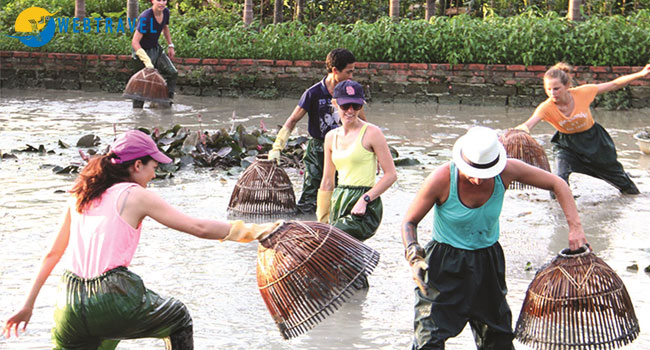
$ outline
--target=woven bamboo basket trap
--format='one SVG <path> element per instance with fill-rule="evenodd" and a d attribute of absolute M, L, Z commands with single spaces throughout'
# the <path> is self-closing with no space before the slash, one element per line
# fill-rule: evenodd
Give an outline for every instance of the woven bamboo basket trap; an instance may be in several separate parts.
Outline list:
<path fill-rule="evenodd" d="M 167 86 L 164 79 L 155 68 L 145 68 L 135 73 L 129 80 L 122 96 L 125 98 L 142 101 L 151 101 L 159 103 L 169 103 L 169 98 Z"/>
<path fill-rule="evenodd" d="M 531 136 L 523 130 L 513 129 L 509 129 L 499 137 L 500 142 L 504 145 L 508 157 L 518 159 L 526 163 L 550 172 L 550 165 L 546 154 L 542 146 Z M 530 186 L 522 184 L 518 182 L 514 182 L 511 187 L 518 190 L 530 188 Z"/>
<path fill-rule="evenodd" d="M 293 338 L 306 332 L 335 311 L 353 294 L 364 287 L 364 282 L 379 262 L 379 253 L 339 229 L 324 223 L 289 221 L 284 223 L 268 236 L 260 240 L 258 248 L 257 280 L 260 293 L 274 321 L 285 339 Z"/>
<path fill-rule="evenodd" d="M 638 336 L 640 329 L 629 295 L 620 277 L 602 260 L 589 249 L 584 247 L 576 251 L 564 250 L 548 264 L 538 271 L 528 288 L 515 329 L 515 335 L 518 340 L 536 349 L 552 350 L 573 349 L 614 349 L 632 342 Z"/>
<path fill-rule="evenodd" d="M 289 214 L 294 214 L 296 210 L 295 196 L 292 183 L 284 170 L 276 165 L 275 161 L 266 159 L 265 156 L 261 156 L 244 171 L 238 180 L 234 188 L 229 202 L 228 209 L 231 213 L 256 216 L 263 216 Z"/>

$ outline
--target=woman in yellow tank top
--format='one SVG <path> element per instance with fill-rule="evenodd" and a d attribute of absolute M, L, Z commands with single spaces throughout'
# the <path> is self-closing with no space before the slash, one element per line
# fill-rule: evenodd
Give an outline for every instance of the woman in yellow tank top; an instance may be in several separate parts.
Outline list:
<path fill-rule="evenodd" d="M 365 103 L 362 85 L 354 81 L 348 80 L 339 83 L 335 88 L 332 101 L 341 118 L 342 126 L 329 132 L 325 137 L 324 150 L 324 170 L 317 200 L 317 217 L 320 222 L 326 222 L 363 241 L 374 235 L 381 221 L 382 215 L 382 205 L 380 197 L 396 180 L 396 170 L 385 137 L 379 128 L 360 119 L 359 115 Z M 376 181 L 377 161 L 383 170 L 384 174 L 379 181 Z M 335 189 L 335 174 L 338 170 L 338 181 Z"/>

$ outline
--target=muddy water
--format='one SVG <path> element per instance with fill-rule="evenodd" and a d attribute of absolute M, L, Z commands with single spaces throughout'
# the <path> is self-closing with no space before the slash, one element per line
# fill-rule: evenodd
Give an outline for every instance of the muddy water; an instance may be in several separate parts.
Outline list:
<path fill-rule="evenodd" d="M 130 269 L 142 276 L 148 287 L 164 295 L 173 295 L 186 303 L 193 315 L 196 349 L 408 349 L 411 340 L 413 289 L 399 236 L 399 225 L 404 212 L 425 176 L 436 166 L 448 160 L 453 141 L 471 125 L 481 124 L 500 130 L 518 124 L 529 116 L 533 109 L 372 103 L 367 108 L 367 115 L 372 122 L 382 127 L 390 143 L 404 156 L 418 159 L 422 165 L 398 168 L 398 182 L 384 195 L 385 215 L 379 231 L 367 243 L 381 253 L 381 260 L 370 280 L 371 288 L 352 300 L 310 332 L 290 341 L 282 340 L 259 295 L 255 279 L 256 244 L 221 243 L 198 239 L 166 228 L 148 218 L 144 224 L 143 235 Z M 56 191 L 68 189 L 75 177 L 52 174 L 50 164 L 64 165 L 79 159 L 75 143 L 80 136 L 91 132 L 101 136 L 103 148 L 113 138 L 113 124 L 120 131 L 134 127 L 181 124 L 195 130 L 200 127 L 210 130 L 231 126 L 233 122 L 274 128 L 283 122 L 295 105 L 295 100 L 264 101 L 260 100 L 201 98 L 181 96 L 172 110 L 145 109 L 135 112 L 118 95 L 36 90 L 25 91 L 1 90 L 0 95 L 0 150 L 6 152 L 29 144 L 55 150 L 57 154 L 18 153 L 18 160 L 2 160 L 0 166 L 0 321 L 21 304 L 33 274 L 54 230 L 65 198 Z M 583 225 L 593 248 L 623 279 L 634 303 L 642 333 L 629 349 L 650 349 L 650 302 L 646 296 L 650 286 L 650 275 L 642 271 L 650 263 L 649 224 L 650 204 L 650 157 L 639 152 L 632 135 L 648 124 L 648 109 L 628 112 L 595 112 L 596 119 L 609 130 L 617 145 L 620 160 L 632 175 L 642 193 L 638 196 L 624 196 L 604 182 L 581 175 L 573 175 L 571 181 Z M 508 191 L 501 219 L 501 243 L 506 253 L 509 294 L 508 298 L 516 321 L 526 288 L 538 268 L 567 245 L 567 228 L 560 207 L 543 191 Z M 170 179 L 153 181 L 149 187 L 173 205 L 191 215 L 221 219 L 227 219 L 226 206 L 238 174 L 204 169 L 185 169 Z M 44 349 L 48 347 L 58 280 L 64 268 L 60 263 L 41 291 L 27 332 L 18 340 L 0 339 L 0 349 Z M 117 349 L 161 349 L 164 345 L 158 340 L 124 340 Z M 471 332 L 466 328 L 459 336 L 448 341 L 448 349 L 473 349 Z M 534 136 L 550 151 L 551 126 L 541 125 L 534 130 Z M 420 241 L 424 244 L 431 235 L 431 215 L 420 226 Z M 300 176 L 295 170 L 288 170 L 298 194 L 301 186 Z M 306 134 L 305 119 L 294 134 Z M 58 139 L 74 147 L 66 149 L 58 147 Z M 635 263 L 640 267 L 638 273 L 625 268 Z M 524 271 L 528 261 L 534 266 L 533 271 Z M 527 349 L 518 342 L 517 349 Z"/>

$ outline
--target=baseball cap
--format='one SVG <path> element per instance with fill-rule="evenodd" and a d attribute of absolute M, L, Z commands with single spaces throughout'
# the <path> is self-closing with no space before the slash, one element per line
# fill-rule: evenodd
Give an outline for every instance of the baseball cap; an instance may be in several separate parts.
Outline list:
<path fill-rule="evenodd" d="M 351 103 L 362 105 L 365 103 L 363 88 L 358 82 L 351 80 L 344 80 L 336 85 L 334 89 L 333 98 L 336 99 L 336 104 L 341 105 Z"/>
<path fill-rule="evenodd" d="M 161 163 L 169 163 L 173 160 L 160 151 L 151 137 L 143 132 L 138 130 L 130 130 L 118 136 L 109 149 L 117 156 L 114 163 L 118 164 L 150 155 L 155 160 Z"/>

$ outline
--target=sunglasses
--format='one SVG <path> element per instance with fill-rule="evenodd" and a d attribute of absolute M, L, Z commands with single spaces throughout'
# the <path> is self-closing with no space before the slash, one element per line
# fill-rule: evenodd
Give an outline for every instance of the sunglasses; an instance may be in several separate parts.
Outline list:
<path fill-rule="evenodd" d="M 360 111 L 363 106 L 364 105 L 353 103 L 348 103 L 340 105 L 340 106 L 342 110 L 347 110 L 351 107 L 356 111 Z"/>

